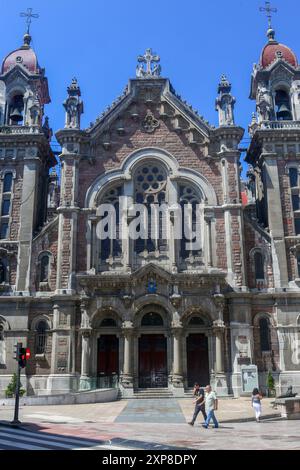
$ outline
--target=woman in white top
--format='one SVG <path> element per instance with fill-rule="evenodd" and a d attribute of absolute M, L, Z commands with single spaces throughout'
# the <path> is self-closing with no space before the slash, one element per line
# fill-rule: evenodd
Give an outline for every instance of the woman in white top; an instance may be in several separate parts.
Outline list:
<path fill-rule="evenodd" d="M 260 421 L 261 411 L 261 404 L 262 396 L 258 389 L 256 388 L 254 388 L 252 394 L 252 408 L 253 406 L 255 413 L 257 423 L 258 422 Z"/>

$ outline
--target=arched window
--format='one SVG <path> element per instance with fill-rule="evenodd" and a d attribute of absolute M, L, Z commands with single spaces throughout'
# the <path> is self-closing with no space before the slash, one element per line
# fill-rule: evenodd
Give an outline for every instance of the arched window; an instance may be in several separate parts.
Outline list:
<path fill-rule="evenodd" d="M 116 218 L 115 220 L 116 224 L 116 229 L 115 238 L 112 238 L 109 234 L 108 230 L 109 230 L 108 224 L 103 228 L 106 233 L 107 230 L 108 237 L 100 241 L 100 260 L 103 262 L 110 258 L 120 257 L 122 253 L 122 244 L 120 236 L 119 215 L 119 199 L 122 195 L 123 191 L 123 186 L 117 186 L 108 190 L 101 200 L 101 204 L 110 204 L 114 206 Z M 103 218 L 107 217 L 108 213 L 104 213 Z"/>
<path fill-rule="evenodd" d="M 275 97 L 276 113 L 277 120 L 281 121 L 292 120 L 292 116 L 291 109 L 290 99 L 287 92 L 283 90 L 277 90 L 276 93 Z"/>
<path fill-rule="evenodd" d="M 271 350 L 270 337 L 270 331 L 269 320 L 266 318 L 262 318 L 259 320 L 260 336 L 260 347 L 262 352 L 269 351 Z"/>
<path fill-rule="evenodd" d="M 0 284 L 3 284 L 7 282 L 8 281 L 7 277 L 8 279 L 7 265 L 8 267 L 7 259 L 5 258 L 0 258 Z"/>
<path fill-rule="evenodd" d="M 19 94 L 13 97 L 10 104 L 9 109 L 9 124 L 12 125 L 21 125 L 23 124 L 24 114 L 24 102 L 23 95 Z"/>
<path fill-rule="evenodd" d="M 201 254 L 201 249 L 198 247 L 192 250 L 188 250 L 188 244 L 194 243 L 196 240 L 196 236 L 192 239 L 187 238 L 186 225 L 187 221 L 186 218 L 188 214 L 187 209 L 189 203 L 192 209 L 191 214 L 191 221 L 187 224 L 189 224 L 189 230 L 197 233 L 197 237 L 200 237 L 200 228 L 199 224 L 197 225 L 197 205 L 202 201 L 199 195 L 194 187 L 188 184 L 183 184 L 179 186 L 179 202 L 181 207 L 182 213 L 182 233 L 180 251 L 180 255 L 182 259 L 186 259 L 190 255 L 197 255 Z"/>
<path fill-rule="evenodd" d="M 193 316 L 190 320 L 188 324 L 190 326 L 204 326 L 205 324 L 202 318 L 198 316 Z"/>
<path fill-rule="evenodd" d="M 163 235 L 163 225 L 165 222 L 165 216 L 163 211 L 157 211 L 157 218 L 153 217 L 155 220 L 155 227 L 153 226 L 151 218 L 151 205 L 157 208 L 161 205 L 166 202 L 166 197 L 167 175 L 164 167 L 156 162 L 148 162 L 137 169 L 135 175 L 135 202 L 139 204 L 144 204 L 148 215 L 147 236 L 144 236 L 137 239 L 135 243 L 136 254 L 145 251 L 149 253 L 156 251 L 163 252 L 167 251 L 167 241 Z M 138 226 L 136 230 L 142 232 L 142 227 Z"/>
<path fill-rule="evenodd" d="M 47 337 L 48 324 L 46 320 L 41 320 L 37 323 L 36 328 L 36 334 L 35 349 L 35 353 L 38 354 L 45 354 L 46 351 Z"/>
<path fill-rule="evenodd" d="M 154 313 L 150 312 L 150 313 L 145 314 L 142 319 L 141 326 L 163 326 L 163 318 L 158 313 Z"/>
<path fill-rule="evenodd" d="M 115 327 L 117 326 L 116 321 L 112 318 L 106 318 L 101 321 L 100 327 Z"/>
<path fill-rule="evenodd" d="M 48 282 L 49 278 L 49 274 L 50 258 L 50 254 L 48 253 L 44 253 L 40 258 L 40 282 Z"/>
<path fill-rule="evenodd" d="M 257 251 L 254 255 L 255 276 L 256 281 L 260 281 L 265 279 L 264 268 L 264 258 L 262 254 L 262 253 Z"/>

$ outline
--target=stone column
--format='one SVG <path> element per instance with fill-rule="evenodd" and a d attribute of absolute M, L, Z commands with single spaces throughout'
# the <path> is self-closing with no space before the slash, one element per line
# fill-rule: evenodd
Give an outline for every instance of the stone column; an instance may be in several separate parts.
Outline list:
<path fill-rule="evenodd" d="M 123 365 L 123 369 L 121 374 L 120 381 L 122 385 L 125 389 L 133 389 L 132 363 L 132 339 L 134 330 L 132 322 L 128 321 L 125 321 L 122 326 L 122 332 L 124 340 L 124 350 Z"/>
<path fill-rule="evenodd" d="M 224 370 L 224 361 L 223 346 L 225 327 L 223 320 L 218 320 L 213 323 L 214 326 L 213 331 L 215 338 L 215 352 L 214 381 L 213 385 L 217 392 L 222 395 L 228 395 L 228 387 L 226 377 Z"/>
<path fill-rule="evenodd" d="M 224 372 L 223 355 L 223 331 L 220 329 L 216 329 L 215 332 L 216 352 L 215 350 L 215 371 L 216 373 L 220 373 Z"/>
<path fill-rule="evenodd" d="M 208 214 L 205 215 L 206 229 L 206 233 L 207 253 L 207 265 L 210 269 L 213 265 L 212 246 L 211 224 L 213 216 L 214 215 Z"/>
<path fill-rule="evenodd" d="M 172 382 L 175 395 L 182 395 L 183 391 L 183 383 L 182 360 L 182 335 L 183 329 L 181 324 L 173 326 L 171 330 L 173 339 L 173 367 Z"/>
<path fill-rule="evenodd" d="M 90 349 L 90 344 L 91 330 L 89 329 L 83 329 L 85 330 L 81 330 L 82 340 L 82 350 L 81 365 L 80 390 L 90 390 L 91 388 L 91 379 L 89 375 L 90 353 L 91 347 Z"/>

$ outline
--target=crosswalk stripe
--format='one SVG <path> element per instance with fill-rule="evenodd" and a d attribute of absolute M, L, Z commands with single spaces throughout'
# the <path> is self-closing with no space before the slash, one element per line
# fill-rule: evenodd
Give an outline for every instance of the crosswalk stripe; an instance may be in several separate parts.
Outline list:
<path fill-rule="evenodd" d="M 42 436 L 48 439 L 55 441 L 70 443 L 79 445 L 94 446 L 104 444 L 104 440 L 89 440 L 84 438 L 76 437 L 72 437 L 58 436 L 54 434 L 41 432 L 42 433 L 36 433 L 31 431 L 18 429 L 8 428 L 1 428 L 0 427 L 1 433 L 8 433 L 14 435 L 19 435 L 23 437 L 24 435 L 33 436 Z"/>
<path fill-rule="evenodd" d="M 11 442 L 17 441 L 22 442 L 28 442 L 37 443 L 42 445 L 46 445 L 54 447 L 58 447 L 67 449 L 71 449 L 76 446 L 77 447 L 85 447 L 87 443 L 79 443 L 78 441 L 74 442 L 75 441 L 68 443 L 58 442 L 55 440 L 51 440 L 47 439 L 47 436 L 43 436 L 42 433 L 40 435 L 36 434 L 32 436 L 27 436 L 11 435 Z M 3 433 L 0 432 L 0 439 L 3 438 L 8 438 L 7 434 Z M 93 443 L 93 447 L 97 445 L 97 443 Z"/>
<path fill-rule="evenodd" d="M 11 447 L 15 447 L 19 449 L 34 450 L 46 450 L 46 447 L 40 446 L 36 446 L 28 444 L 17 442 L 13 442 L 9 440 L 0 439 L 0 446 L 2 444 L 11 448 Z"/>

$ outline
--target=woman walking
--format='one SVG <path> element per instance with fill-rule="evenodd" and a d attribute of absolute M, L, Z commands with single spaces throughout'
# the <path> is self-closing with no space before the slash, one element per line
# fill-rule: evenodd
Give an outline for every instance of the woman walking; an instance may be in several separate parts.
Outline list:
<path fill-rule="evenodd" d="M 254 388 L 252 394 L 252 406 L 254 409 L 257 423 L 258 422 L 260 422 L 261 410 L 261 404 L 262 396 L 258 389 L 256 388 Z"/>

